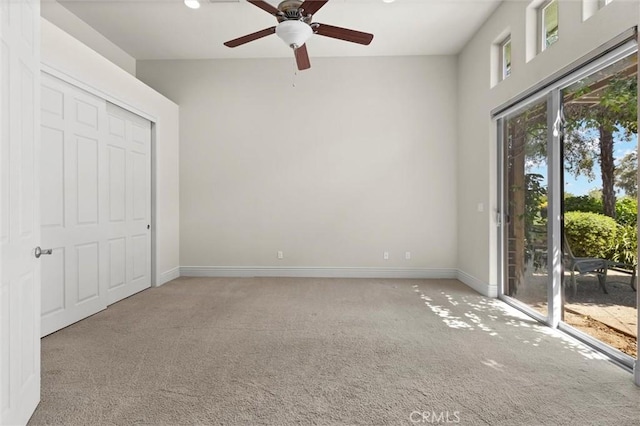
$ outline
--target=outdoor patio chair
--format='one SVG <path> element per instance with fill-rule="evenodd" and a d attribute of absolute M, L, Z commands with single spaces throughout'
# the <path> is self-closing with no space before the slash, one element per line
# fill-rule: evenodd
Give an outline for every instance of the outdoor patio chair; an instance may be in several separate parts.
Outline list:
<path fill-rule="evenodd" d="M 627 274 L 631 276 L 629 283 L 633 291 L 637 291 L 637 266 L 635 265 L 622 262 L 608 261 L 608 270 L 611 271 L 611 270 Z"/>
<path fill-rule="evenodd" d="M 572 289 L 572 296 L 576 296 L 577 287 L 575 274 L 576 272 L 580 274 L 595 273 L 597 276 L 599 284 L 605 294 L 609 294 L 606 288 L 606 280 L 608 268 L 608 260 L 599 258 L 585 257 L 575 257 L 572 252 L 567 239 L 566 236 L 563 236 L 563 243 L 564 247 L 563 262 L 565 270 L 570 272 L 571 276 L 570 282 Z"/>

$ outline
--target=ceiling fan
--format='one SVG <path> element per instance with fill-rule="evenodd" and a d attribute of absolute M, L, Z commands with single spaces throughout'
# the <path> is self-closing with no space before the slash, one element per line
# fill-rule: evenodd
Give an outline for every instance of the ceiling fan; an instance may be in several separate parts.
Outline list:
<path fill-rule="evenodd" d="M 313 15 L 329 1 L 327 0 L 285 0 L 280 3 L 277 8 L 263 0 L 246 0 L 275 17 L 280 24 L 224 43 L 228 47 L 233 48 L 275 33 L 290 47 L 294 50 L 295 59 L 299 70 L 304 70 L 310 68 L 310 62 L 305 42 L 314 34 L 369 46 L 373 38 L 372 34 L 320 23 L 312 22 Z"/>

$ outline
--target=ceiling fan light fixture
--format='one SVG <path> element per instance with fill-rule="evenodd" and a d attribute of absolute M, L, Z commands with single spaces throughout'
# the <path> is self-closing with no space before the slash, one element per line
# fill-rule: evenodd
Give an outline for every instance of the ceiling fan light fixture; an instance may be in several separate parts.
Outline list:
<path fill-rule="evenodd" d="M 200 8 L 200 4 L 199 0 L 184 0 L 184 4 L 188 7 L 192 9 L 196 9 Z"/>
<path fill-rule="evenodd" d="M 300 47 L 305 44 L 308 39 L 313 35 L 313 31 L 310 25 L 298 20 L 288 20 L 280 23 L 276 28 L 276 35 L 285 42 L 289 47 L 296 48 Z"/>

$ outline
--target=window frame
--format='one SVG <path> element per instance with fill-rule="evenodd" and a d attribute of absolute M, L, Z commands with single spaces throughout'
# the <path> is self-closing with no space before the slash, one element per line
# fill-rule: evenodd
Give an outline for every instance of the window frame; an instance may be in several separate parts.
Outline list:
<path fill-rule="evenodd" d="M 504 81 L 511 75 L 512 69 L 512 42 L 511 33 L 505 37 L 505 38 L 499 45 L 499 52 L 500 74 L 500 81 Z M 509 48 L 509 53 L 507 59 L 506 51 L 507 45 Z"/>
<path fill-rule="evenodd" d="M 601 9 L 608 5 L 613 1 L 611 0 L 598 0 L 598 9 Z"/>
<path fill-rule="evenodd" d="M 557 19 L 558 21 L 556 26 L 557 30 L 555 31 L 559 31 L 559 0 L 547 0 L 540 5 L 538 9 L 538 45 L 539 53 L 541 53 L 550 47 L 558 41 L 559 38 L 558 35 L 553 43 L 548 44 L 547 40 L 547 36 L 545 11 L 553 4 L 555 4 L 558 10 L 557 15 Z"/>

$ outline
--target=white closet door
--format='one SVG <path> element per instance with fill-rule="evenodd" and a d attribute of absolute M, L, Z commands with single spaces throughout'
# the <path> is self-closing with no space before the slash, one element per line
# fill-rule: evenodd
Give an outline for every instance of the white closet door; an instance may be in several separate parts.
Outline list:
<path fill-rule="evenodd" d="M 150 287 L 151 258 L 150 247 L 150 217 L 151 213 L 150 164 L 151 122 L 45 73 L 42 77 L 41 138 L 42 142 L 41 193 L 42 246 L 52 249 L 52 255 L 43 257 L 42 303 L 41 307 L 43 336 L 51 333 L 89 316 L 124 298 Z"/>
<path fill-rule="evenodd" d="M 41 214 L 42 248 L 52 249 L 52 255 L 42 257 L 42 336 L 46 335 L 106 308 L 106 231 L 100 210 L 105 198 L 107 164 L 105 139 L 106 129 L 106 102 L 43 72 L 41 96 Z"/>
<path fill-rule="evenodd" d="M 40 395 L 40 272 L 39 261 L 33 256 L 40 237 L 38 206 L 38 187 L 39 83 L 40 64 L 39 53 L 39 38 L 40 2 L 36 0 L 0 0 L 0 254 L 0 425 L 25 425 L 38 404 Z"/>
<path fill-rule="evenodd" d="M 108 233 L 107 261 L 108 265 L 108 305 L 150 287 L 151 281 L 150 225 L 151 207 L 151 154 L 150 150 L 151 138 L 151 122 L 121 108 L 107 103 L 108 121 L 107 154 L 108 163 L 107 170 L 108 199 L 106 212 Z"/>

